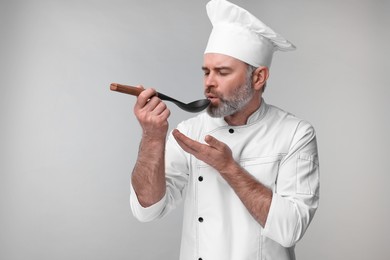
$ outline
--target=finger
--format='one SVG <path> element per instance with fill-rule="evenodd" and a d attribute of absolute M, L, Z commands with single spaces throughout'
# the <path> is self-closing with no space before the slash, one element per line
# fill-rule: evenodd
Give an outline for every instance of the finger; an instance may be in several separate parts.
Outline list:
<path fill-rule="evenodd" d="M 186 152 L 188 148 L 187 148 L 188 146 L 185 140 L 185 137 L 179 130 L 175 129 L 172 132 L 172 134 L 178 144 L 179 144 Z"/>
<path fill-rule="evenodd" d="M 165 111 L 166 109 L 167 111 L 167 107 L 165 103 L 160 100 L 160 103 L 159 101 L 153 110 L 153 113 L 157 115 L 159 115 Z"/>
<path fill-rule="evenodd" d="M 167 108 L 159 115 L 162 119 L 163 120 L 167 120 L 169 118 L 170 114 L 170 110 Z"/>
<path fill-rule="evenodd" d="M 149 88 L 151 89 L 146 89 L 140 93 L 137 99 L 136 106 L 138 106 L 138 108 L 143 108 L 149 101 L 152 97 L 156 95 L 156 90 Z"/>
<path fill-rule="evenodd" d="M 205 138 L 205 142 L 212 147 L 220 151 L 222 151 L 224 149 L 225 145 L 223 142 L 221 142 L 217 139 L 210 135 L 207 135 Z"/>
<path fill-rule="evenodd" d="M 192 150 L 187 146 L 185 142 L 183 142 L 183 137 L 182 139 L 181 133 L 179 133 L 175 128 L 172 133 L 176 141 L 181 148 L 185 151 L 192 154 Z"/>
<path fill-rule="evenodd" d="M 142 86 L 144 85 L 137 85 L 134 87 L 139 88 L 143 90 L 144 90 L 146 89 Z"/>
<path fill-rule="evenodd" d="M 172 133 L 174 137 L 178 143 L 185 151 L 190 153 L 192 154 L 197 153 L 200 151 L 202 144 L 191 139 L 186 136 L 179 131 L 180 130 L 175 129 Z"/>
<path fill-rule="evenodd" d="M 156 96 L 152 96 L 145 106 L 143 108 L 144 110 L 152 112 L 156 112 L 154 110 L 161 104 L 163 104 L 161 100 L 161 99 Z M 159 113 L 155 113 L 153 114 L 157 114 Z"/>
<path fill-rule="evenodd" d="M 177 142 L 180 147 L 186 152 L 192 154 L 194 154 L 195 151 L 192 150 L 191 147 L 187 146 L 185 143 L 180 140 L 176 139 Z"/>

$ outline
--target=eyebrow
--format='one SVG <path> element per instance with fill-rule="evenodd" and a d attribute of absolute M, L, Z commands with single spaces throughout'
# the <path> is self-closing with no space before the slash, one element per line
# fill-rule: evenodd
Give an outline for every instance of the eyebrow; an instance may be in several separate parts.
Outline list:
<path fill-rule="evenodd" d="M 230 70 L 228 71 L 234 70 L 230 67 L 226 66 L 222 66 L 218 67 L 215 67 L 211 69 L 214 70 L 219 70 L 217 71 L 224 70 Z M 202 69 L 203 71 L 210 70 L 208 67 L 202 66 Z"/>

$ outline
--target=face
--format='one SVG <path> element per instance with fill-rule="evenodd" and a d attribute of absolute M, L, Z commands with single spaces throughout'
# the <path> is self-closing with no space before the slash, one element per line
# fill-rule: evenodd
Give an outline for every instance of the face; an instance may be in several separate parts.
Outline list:
<path fill-rule="evenodd" d="M 205 95 L 211 102 L 207 111 L 211 117 L 223 117 L 232 115 L 244 108 L 252 99 L 254 94 L 254 90 L 251 85 L 252 79 L 252 73 L 248 73 L 248 66 L 243 62 L 229 56 L 218 54 L 204 54 L 204 64 L 202 68 L 204 72 Z"/>

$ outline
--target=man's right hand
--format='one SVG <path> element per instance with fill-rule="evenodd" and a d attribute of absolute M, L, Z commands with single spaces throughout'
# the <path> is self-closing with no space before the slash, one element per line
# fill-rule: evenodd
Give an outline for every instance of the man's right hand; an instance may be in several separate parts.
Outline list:
<path fill-rule="evenodd" d="M 142 128 L 143 132 L 137 160 L 132 173 L 132 184 L 140 204 L 144 207 L 150 206 L 162 199 L 166 192 L 165 173 L 165 165 L 164 161 L 165 155 L 165 144 L 168 127 L 168 119 L 170 112 L 166 105 L 156 95 L 156 90 L 152 89 L 145 89 L 138 97 L 137 101 L 134 107 L 134 112 Z M 142 85 L 138 87 L 143 89 Z"/>
<path fill-rule="evenodd" d="M 156 96 L 156 90 L 149 88 L 141 92 L 134 107 L 134 112 L 142 128 L 143 132 L 143 138 L 151 139 L 155 140 L 162 139 L 165 141 L 169 125 L 168 123 L 168 119 L 170 115 L 170 111 L 167 107 L 165 103 L 161 101 L 161 99 Z M 140 84 L 137 88 L 143 88 Z"/>

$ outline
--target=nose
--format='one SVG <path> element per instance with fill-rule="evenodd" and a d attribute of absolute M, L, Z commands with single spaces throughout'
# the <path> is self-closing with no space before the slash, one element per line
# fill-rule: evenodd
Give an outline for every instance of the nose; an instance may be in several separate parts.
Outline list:
<path fill-rule="evenodd" d="M 217 86 L 216 85 L 216 81 L 215 76 L 213 72 L 209 72 L 208 74 L 204 76 L 204 83 L 205 89 L 209 89 L 209 88 Z"/>

